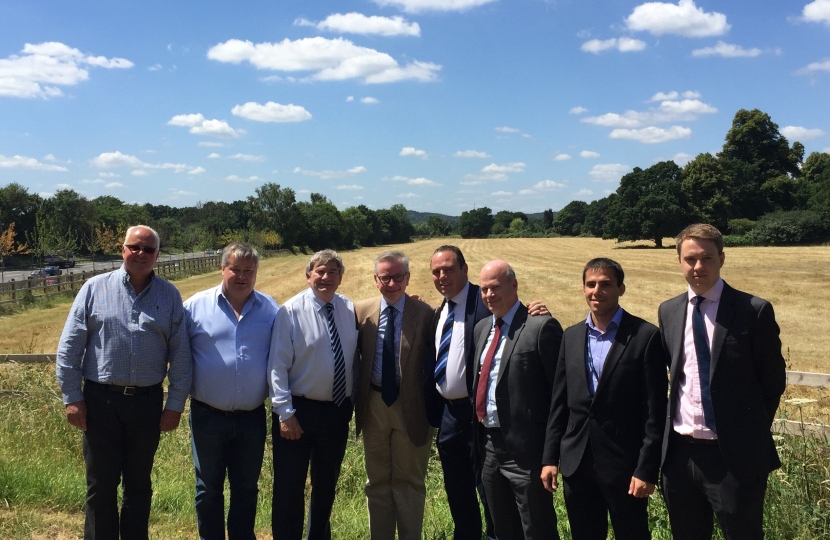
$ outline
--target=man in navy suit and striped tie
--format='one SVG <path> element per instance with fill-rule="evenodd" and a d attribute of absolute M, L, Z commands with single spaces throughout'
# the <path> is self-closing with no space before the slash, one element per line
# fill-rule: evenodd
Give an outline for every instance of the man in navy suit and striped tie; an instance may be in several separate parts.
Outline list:
<path fill-rule="evenodd" d="M 307 281 L 310 287 L 286 302 L 278 311 L 273 328 L 268 372 L 272 402 L 274 471 L 272 514 L 272 532 L 275 539 L 301 540 L 303 534 L 304 514 L 304 490 L 310 462 L 312 469 L 312 490 L 308 516 L 307 539 L 331 539 L 330 516 L 354 407 L 352 399 L 353 377 L 352 368 L 358 337 L 353 302 L 336 292 L 345 269 L 341 257 L 334 250 L 324 250 L 313 254 L 306 268 Z"/>

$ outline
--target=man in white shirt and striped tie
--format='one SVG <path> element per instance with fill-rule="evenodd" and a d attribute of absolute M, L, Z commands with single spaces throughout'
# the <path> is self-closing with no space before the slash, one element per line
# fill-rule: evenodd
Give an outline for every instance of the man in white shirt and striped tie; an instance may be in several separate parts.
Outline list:
<path fill-rule="evenodd" d="M 313 472 L 307 536 L 309 540 L 331 538 L 330 516 L 354 407 L 352 399 L 353 377 L 352 369 L 358 336 L 353 303 L 347 298 L 336 293 L 345 269 L 341 257 L 334 250 L 323 250 L 313 255 L 306 268 L 307 281 L 310 287 L 287 301 L 278 311 L 273 328 L 268 370 L 272 405 L 274 478 L 272 512 L 272 532 L 275 539 L 301 540 L 303 533 L 305 501 L 304 490 L 310 462 Z"/>

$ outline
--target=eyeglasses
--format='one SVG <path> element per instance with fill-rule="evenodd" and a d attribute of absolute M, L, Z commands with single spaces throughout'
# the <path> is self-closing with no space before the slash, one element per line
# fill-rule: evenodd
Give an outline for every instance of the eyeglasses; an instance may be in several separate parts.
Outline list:
<path fill-rule="evenodd" d="M 157 251 L 156 247 L 136 245 L 129 245 L 125 244 L 124 247 L 128 249 L 132 254 L 137 254 L 135 253 L 143 252 L 148 255 L 152 255 Z"/>
<path fill-rule="evenodd" d="M 399 274 L 401 275 L 387 276 L 376 276 L 378 280 L 385 285 L 387 285 L 391 282 L 400 283 L 403 281 L 407 274 Z"/>

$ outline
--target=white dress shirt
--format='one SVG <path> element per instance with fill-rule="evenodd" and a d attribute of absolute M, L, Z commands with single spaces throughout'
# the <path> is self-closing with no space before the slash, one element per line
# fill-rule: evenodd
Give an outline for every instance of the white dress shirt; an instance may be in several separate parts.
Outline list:
<path fill-rule="evenodd" d="M 466 379 L 465 328 L 465 312 L 470 285 L 468 281 L 463 289 L 456 296 L 451 299 L 455 304 L 453 311 L 454 315 L 453 327 L 447 362 L 445 380 L 440 384 L 436 384 L 437 391 L 446 399 L 453 400 L 469 397 Z M 443 327 L 449 315 L 449 304 L 446 302 L 439 317 L 435 338 L 435 345 L 436 355 L 440 348 Z"/>
<path fill-rule="evenodd" d="M 277 413 L 281 422 L 293 416 L 295 412 L 292 401 L 292 395 L 319 401 L 331 401 L 334 375 L 334 361 L 325 305 L 309 288 L 290 299 L 278 310 L 273 328 L 268 368 L 269 385 L 273 411 Z M 357 331 L 353 302 L 344 296 L 336 294 L 331 302 L 334 307 L 333 314 L 344 357 L 346 380 L 346 395 L 350 397 L 353 386 L 352 367 L 357 344 Z"/>

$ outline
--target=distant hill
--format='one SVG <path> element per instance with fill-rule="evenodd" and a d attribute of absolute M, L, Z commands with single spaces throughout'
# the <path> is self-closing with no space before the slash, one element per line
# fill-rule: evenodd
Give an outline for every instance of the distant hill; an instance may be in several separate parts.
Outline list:
<path fill-rule="evenodd" d="M 420 212 L 412 210 L 407 210 L 408 216 L 412 224 L 416 224 L 426 222 L 430 216 L 435 215 L 450 223 L 456 224 L 459 220 L 461 216 L 451 216 L 437 213 L 425 212 Z"/>

